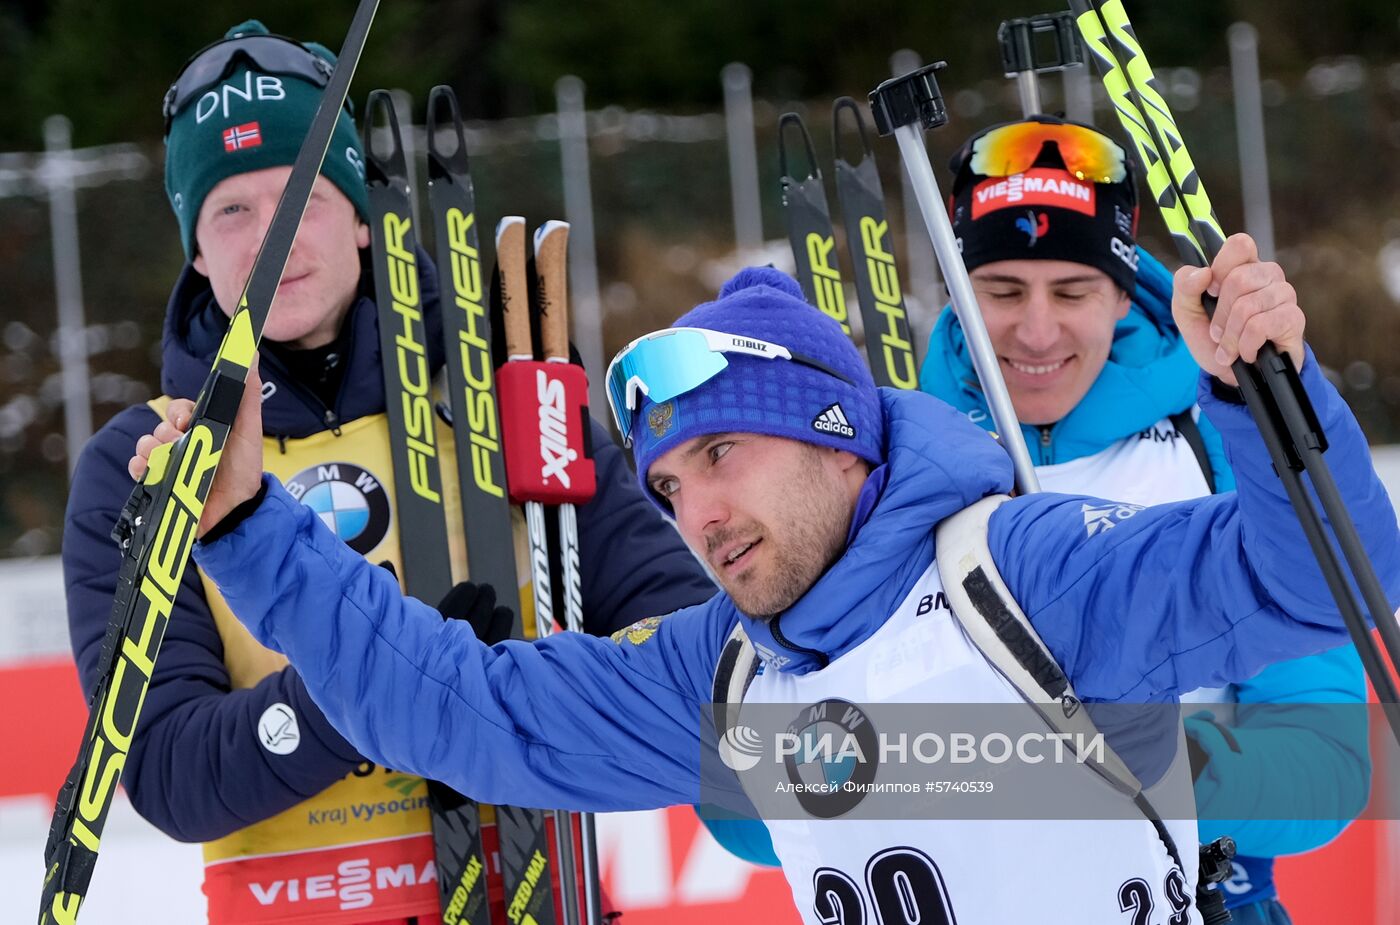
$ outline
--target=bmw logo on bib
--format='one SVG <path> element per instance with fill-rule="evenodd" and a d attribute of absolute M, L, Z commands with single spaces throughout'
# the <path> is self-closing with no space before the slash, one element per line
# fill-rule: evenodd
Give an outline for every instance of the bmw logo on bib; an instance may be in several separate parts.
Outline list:
<path fill-rule="evenodd" d="M 339 538 L 361 555 L 368 555 L 385 537 L 390 523 L 390 507 L 387 495 L 380 481 L 369 472 L 353 464 L 341 462 L 318 465 L 299 472 L 285 483 L 289 493 L 303 504 L 312 509 Z"/>
<path fill-rule="evenodd" d="M 805 708 L 788 727 L 788 735 L 798 746 L 784 754 L 787 775 L 801 807 L 815 817 L 825 819 L 837 818 L 853 810 L 864 798 L 868 787 L 874 780 L 880 755 L 878 735 L 867 714 L 858 705 L 839 699 L 828 699 Z"/>

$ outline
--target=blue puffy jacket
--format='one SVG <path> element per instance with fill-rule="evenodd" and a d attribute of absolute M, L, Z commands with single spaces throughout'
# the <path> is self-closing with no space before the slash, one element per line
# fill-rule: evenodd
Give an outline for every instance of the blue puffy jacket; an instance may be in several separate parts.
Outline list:
<path fill-rule="evenodd" d="M 205 842 L 279 813 L 335 783 L 365 760 L 325 719 L 295 669 L 283 669 L 249 689 L 231 690 L 221 640 L 195 569 L 188 569 L 176 601 L 122 779 L 137 811 L 174 839 Z M 596 422 L 593 431 L 598 480 L 597 498 L 579 509 L 584 616 L 587 630 L 605 635 L 631 622 L 708 599 L 715 590 L 675 532 L 641 494 L 624 455 Z M 120 555 L 109 534 L 133 485 L 125 467 L 138 437 L 153 430 L 158 416 L 144 403 L 119 412 L 84 448 L 71 485 L 62 548 L 72 645 L 84 690 L 91 691 L 116 584 Z M 345 369 L 338 394 L 328 406 L 269 351 L 263 351 L 260 373 L 273 392 L 262 404 L 265 434 L 290 439 L 335 431 L 340 423 L 384 412 L 384 401 L 376 311 L 368 272 L 338 343 Z M 227 323 L 203 277 L 187 266 L 170 297 L 164 330 L 162 388 L 170 396 L 194 397 L 205 379 Z M 300 719 L 302 736 L 294 761 L 269 762 L 256 737 L 257 721 L 268 705 L 287 703 Z M 418 254 L 432 369 L 443 363 L 435 270 L 425 254 Z"/>
<path fill-rule="evenodd" d="M 810 673 L 859 645 L 883 624 L 933 558 L 933 525 L 974 500 L 1010 487 L 1012 470 L 1004 452 L 961 414 L 928 395 L 881 390 L 888 436 L 886 461 L 867 482 L 870 508 L 841 558 L 787 611 L 765 624 L 740 616 L 724 594 L 673 615 L 624 645 L 573 633 L 488 647 L 420 602 L 403 597 L 391 577 L 354 554 L 270 479 L 263 503 L 229 533 L 195 550 L 200 563 L 256 638 L 288 655 L 334 725 L 376 762 L 440 779 L 476 799 L 599 811 L 639 809 L 699 801 L 700 720 L 723 642 L 737 620 L 786 672 Z M 1247 411 L 1203 394 L 1201 404 L 1221 432 L 1239 482 L 1239 492 L 1148 508 L 1088 536 L 1079 496 L 1043 494 L 1017 498 L 999 507 L 989 523 L 990 548 L 1011 590 L 1086 702 L 1171 702 L 1179 692 L 1250 677 L 1268 664 L 1341 645 L 1348 637 Z M 1400 600 L 1400 532 L 1356 421 L 1308 356 L 1302 375 L 1331 441 L 1330 462 L 1390 598 Z"/>

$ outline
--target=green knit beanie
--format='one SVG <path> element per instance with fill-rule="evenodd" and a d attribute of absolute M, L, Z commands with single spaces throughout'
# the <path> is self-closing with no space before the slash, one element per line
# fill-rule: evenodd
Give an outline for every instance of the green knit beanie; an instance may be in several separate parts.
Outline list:
<path fill-rule="evenodd" d="M 197 249 L 195 237 L 197 219 L 204 199 L 219 182 L 234 175 L 293 164 L 313 119 L 323 88 L 293 75 L 264 73 L 245 58 L 230 75 L 189 103 L 172 121 L 166 140 L 165 188 L 179 224 L 186 256 L 192 259 Z M 352 116 L 342 108 L 321 173 L 345 194 L 361 217 L 369 221 L 361 142 Z M 260 21 L 251 20 L 229 29 L 224 38 L 271 34 Z M 336 55 L 316 43 L 304 43 L 306 48 L 333 63 Z"/>

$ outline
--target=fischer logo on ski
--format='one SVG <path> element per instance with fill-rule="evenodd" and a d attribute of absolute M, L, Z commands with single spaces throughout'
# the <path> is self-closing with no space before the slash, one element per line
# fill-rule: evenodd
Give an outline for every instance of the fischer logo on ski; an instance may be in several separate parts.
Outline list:
<path fill-rule="evenodd" d="M 872 354 L 872 370 L 883 370 L 891 385 L 906 389 L 916 388 L 917 384 L 912 344 L 908 334 L 907 314 L 902 302 L 902 291 L 892 251 L 886 249 L 888 222 L 862 215 L 859 220 L 860 239 L 865 253 L 865 270 L 875 310 L 885 323 L 884 329 L 879 331 L 880 364 Z M 871 325 L 867 323 L 867 339 L 870 335 Z M 874 353 L 874 344 L 868 344 L 869 351 Z"/>
<path fill-rule="evenodd" d="M 422 310 L 415 254 L 405 243 L 413 229 L 410 216 L 388 213 L 383 218 L 383 232 L 389 291 L 392 310 L 399 320 L 400 328 L 394 335 L 395 354 L 402 393 L 402 412 L 407 435 L 408 473 L 413 491 L 434 504 L 441 503 L 433 414 L 429 393 L 431 382 L 422 330 Z"/>
<path fill-rule="evenodd" d="M 795 258 L 796 274 L 806 300 L 837 322 L 848 337 L 851 331 L 829 210 L 811 139 L 798 113 L 786 113 L 779 119 L 779 153 L 783 204 L 790 243 Z M 806 176 L 800 179 L 789 169 L 786 141 L 789 127 L 794 127 L 800 134 L 809 161 Z"/>
<path fill-rule="evenodd" d="M 498 460 L 501 450 L 499 425 L 494 394 L 494 372 L 490 349 L 479 250 L 474 243 L 475 215 L 452 206 L 444 212 L 448 244 L 451 254 L 451 274 L 453 302 L 462 313 L 457 338 L 463 377 L 463 395 L 470 438 L 470 456 L 472 476 L 477 488 L 494 498 L 505 498 L 505 492 L 493 464 L 493 457 Z"/>
<path fill-rule="evenodd" d="M 807 253 L 811 274 L 811 284 L 814 288 L 816 307 L 840 324 L 844 332 L 849 334 L 849 322 L 840 273 L 834 258 L 834 237 L 813 232 L 806 236 Z"/>

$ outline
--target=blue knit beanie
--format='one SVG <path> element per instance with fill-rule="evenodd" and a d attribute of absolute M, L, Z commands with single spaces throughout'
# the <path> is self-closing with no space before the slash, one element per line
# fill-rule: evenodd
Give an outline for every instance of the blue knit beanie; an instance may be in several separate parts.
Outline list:
<path fill-rule="evenodd" d="M 759 433 L 849 451 L 877 466 L 884 458 L 883 416 L 875 383 L 860 354 L 839 324 L 804 301 L 797 281 L 773 267 L 745 268 L 724 285 L 717 301 L 701 304 L 677 320 L 672 326 L 701 328 L 768 341 L 820 362 L 848 377 L 850 383 L 812 367 L 795 362 L 734 353 L 726 354 L 727 368 L 696 389 L 659 404 L 643 397 L 633 432 L 633 448 L 637 472 L 645 493 L 657 501 L 647 484 L 647 471 L 656 459 L 674 447 L 697 436 L 728 432 Z"/>

